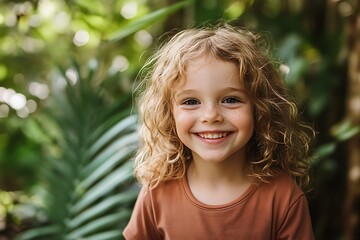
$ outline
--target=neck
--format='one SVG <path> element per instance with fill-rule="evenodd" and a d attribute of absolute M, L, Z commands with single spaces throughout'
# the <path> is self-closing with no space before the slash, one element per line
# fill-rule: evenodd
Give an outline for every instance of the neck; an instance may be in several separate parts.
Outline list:
<path fill-rule="evenodd" d="M 212 163 L 204 164 L 204 162 L 200 162 L 193 161 L 189 166 L 187 173 L 187 178 L 190 189 L 196 199 L 205 204 L 216 205 L 228 203 L 241 196 L 251 184 L 252 180 L 248 175 L 246 164 L 229 165 L 216 163 Z M 243 163 L 245 161 L 238 161 Z"/>
<path fill-rule="evenodd" d="M 212 186 L 227 184 L 240 184 L 249 180 L 248 173 L 248 165 L 245 159 L 239 159 L 236 161 L 228 161 L 215 163 L 211 162 L 205 162 L 194 158 L 189 167 L 187 175 L 189 180 L 194 180 L 198 182 L 207 183 Z"/>

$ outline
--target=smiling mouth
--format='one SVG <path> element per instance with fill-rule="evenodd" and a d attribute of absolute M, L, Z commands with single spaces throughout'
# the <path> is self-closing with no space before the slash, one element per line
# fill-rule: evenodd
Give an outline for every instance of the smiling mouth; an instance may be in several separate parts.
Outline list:
<path fill-rule="evenodd" d="M 219 132 L 217 133 L 198 133 L 197 135 L 204 139 L 218 139 L 223 138 L 229 135 L 231 133 L 229 132 Z"/>

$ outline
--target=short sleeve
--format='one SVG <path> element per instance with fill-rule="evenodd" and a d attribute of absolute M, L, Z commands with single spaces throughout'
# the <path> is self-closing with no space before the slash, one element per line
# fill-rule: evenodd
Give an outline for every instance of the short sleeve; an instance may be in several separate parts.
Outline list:
<path fill-rule="evenodd" d="M 133 210 L 130 220 L 128 224 L 125 228 L 123 232 L 123 236 L 124 236 L 126 240 L 140 240 L 147 239 L 158 240 L 163 239 L 160 233 L 157 229 L 155 221 L 153 207 L 151 199 L 150 192 L 144 186 L 140 192 Z"/>
<path fill-rule="evenodd" d="M 277 234 L 277 238 L 275 239 L 282 240 L 301 240 L 305 239 L 310 240 L 316 239 L 314 237 L 311 221 L 308 205 L 305 195 L 301 195 L 290 207 L 280 228 Z"/>

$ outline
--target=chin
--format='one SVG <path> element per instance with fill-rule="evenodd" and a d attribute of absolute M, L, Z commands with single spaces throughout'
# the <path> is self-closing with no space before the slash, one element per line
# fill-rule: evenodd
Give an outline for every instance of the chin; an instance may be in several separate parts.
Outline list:
<path fill-rule="evenodd" d="M 221 156 L 217 156 L 211 155 L 213 156 L 198 156 L 198 159 L 201 161 L 208 162 L 219 163 L 224 161 L 228 158 L 227 157 Z"/>

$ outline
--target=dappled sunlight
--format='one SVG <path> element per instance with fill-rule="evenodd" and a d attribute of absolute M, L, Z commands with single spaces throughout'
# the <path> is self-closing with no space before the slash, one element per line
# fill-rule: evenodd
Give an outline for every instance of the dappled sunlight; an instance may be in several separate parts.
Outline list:
<path fill-rule="evenodd" d="M 29 93 L 38 98 L 42 100 L 45 100 L 49 95 L 50 91 L 48 86 L 44 83 L 34 82 L 30 82 L 28 85 L 28 89 Z"/>
<path fill-rule="evenodd" d="M 291 69 L 290 68 L 288 65 L 284 64 L 280 64 L 279 70 L 281 70 L 279 71 L 285 75 L 288 75 L 289 74 Z"/>
<path fill-rule="evenodd" d="M 14 93 L 10 98 L 8 102 L 11 107 L 15 110 L 19 110 L 25 107 L 26 103 L 26 98 L 23 94 L 19 93 Z"/>
<path fill-rule="evenodd" d="M 138 3 L 134 1 L 126 3 L 124 3 L 126 4 L 122 7 L 120 12 L 123 17 L 127 19 L 129 19 L 133 18 L 137 15 L 138 9 Z"/>
<path fill-rule="evenodd" d="M 90 36 L 88 32 L 84 30 L 81 30 L 77 31 L 73 39 L 73 43 L 78 47 L 85 46 L 83 45 L 87 44 L 90 38 Z"/>
<path fill-rule="evenodd" d="M 136 42 L 143 48 L 147 48 L 150 47 L 153 42 L 153 37 L 149 32 L 145 30 L 142 30 L 135 33 L 134 37 Z"/>
<path fill-rule="evenodd" d="M 41 16 L 45 19 L 49 19 L 53 18 L 53 17 L 56 12 L 58 8 L 58 4 L 56 3 L 59 1 L 51 0 L 40 0 L 38 3 L 38 11 Z"/>
<path fill-rule="evenodd" d="M 341 1 L 339 4 L 339 8 L 338 6 L 339 11 L 342 16 L 347 17 L 351 15 L 355 10 L 353 6 L 352 6 L 350 2 L 345 1 Z M 335 1 L 337 0 L 332 0 Z"/>
<path fill-rule="evenodd" d="M 65 32 L 69 26 L 71 22 L 71 19 L 67 12 L 62 11 L 62 12 L 57 13 L 54 17 L 54 23 L 57 28 L 58 31 L 61 32 Z"/>
<path fill-rule="evenodd" d="M 3 88 L 5 87 L 0 87 L 0 102 L 7 103 L 5 104 L 1 104 L 0 107 L 0 118 L 3 118 L 8 117 L 9 111 L 9 107 L 16 111 L 17 115 L 22 118 L 25 118 L 29 116 L 29 114 L 35 112 L 37 108 L 37 104 L 35 100 L 29 99 L 28 100 L 24 94 L 18 93 L 14 90 L 10 88 L 11 89 Z M 38 89 L 37 87 L 32 86 L 31 88 L 34 92 L 35 90 L 33 89 Z M 42 96 L 46 98 L 49 96 L 47 95 L 46 96 Z"/>
<path fill-rule="evenodd" d="M 351 168 L 349 172 L 349 178 L 350 180 L 355 182 L 358 181 L 359 181 L 360 177 L 360 166 L 355 166 Z"/>
<path fill-rule="evenodd" d="M 44 49 L 45 45 L 45 43 L 41 40 L 34 38 L 29 37 L 25 38 L 22 45 L 22 49 L 26 52 L 33 53 L 38 52 Z"/>
<path fill-rule="evenodd" d="M 118 55 L 120 56 L 117 56 L 113 59 L 112 64 L 109 70 L 110 73 L 123 72 L 127 70 L 129 66 L 129 62 L 127 58 L 124 56 Z"/>
<path fill-rule="evenodd" d="M 4 118 L 8 117 L 9 111 L 9 106 L 5 104 L 1 104 L 0 107 L 0 118 Z"/>
<path fill-rule="evenodd" d="M 65 74 L 69 81 L 71 85 L 75 85 L 78 81 L 79 77 L 77 73 L 74 69 L 70 68 L 66 70 Z"/>

